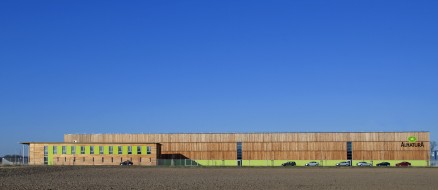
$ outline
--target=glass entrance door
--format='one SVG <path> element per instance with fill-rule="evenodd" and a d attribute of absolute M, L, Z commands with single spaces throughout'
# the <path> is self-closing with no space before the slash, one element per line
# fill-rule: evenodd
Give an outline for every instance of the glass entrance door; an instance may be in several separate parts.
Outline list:
<path fill-rule="evenodd" d="M 242 142 L 237 142 L 237 166 L 242 166 Z"/>

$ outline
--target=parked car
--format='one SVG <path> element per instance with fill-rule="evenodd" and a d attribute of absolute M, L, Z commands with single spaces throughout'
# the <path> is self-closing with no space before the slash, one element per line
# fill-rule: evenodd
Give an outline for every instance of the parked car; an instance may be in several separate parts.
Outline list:
<path fill-rule="evenodd" d="M 120 165 L 133 165 L 133 162 L 129 160 L 128 160 L 121 162 Z"/>
<path fill-rule="evenodd" d="M 371 163 L 363 162 L 359 162 L 358 161 L 357 166 L 372 166 L 372 164 Z"/>
<path fill-rule="evenodd" d="M 399 162 L 401 163 L 397 163 L 396 166 L 399 167 L 406 167 L 411 166 L 411 163 L 407 162 Z"/>
<path fill-rule="evenodd" d="M 376 164 L 376 166 L 390 166 L 390 163 L 388 162 L 383 162 Z"/>
<path fill-rule="evenodd" d="M 351 166 L 350 162 L 348 161 L 342 161 L 344 162 L 340 162 L 335 165 L 337 166 Z"/>
<path fill-rule="evenodd" d="M 305 164 L 305 166 L 319 166 L 319 163 L 315 161 L 311 161 L 311 162 Z"/>
<path fill-rule="evenodd" d="M 283 163 L 282 166 L 296 166 L 296 162 L 292 161 L 290 161 Z"/>

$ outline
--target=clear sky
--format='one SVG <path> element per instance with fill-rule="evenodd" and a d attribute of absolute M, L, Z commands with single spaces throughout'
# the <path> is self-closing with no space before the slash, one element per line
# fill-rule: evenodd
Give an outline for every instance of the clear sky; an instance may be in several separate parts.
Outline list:
<path fill-rule="evenodd" d="M 189 132 L 272 132 L 365 131 L 430 131 L 432 140 L 438 140 L 438 1 L 325 1 L 227 1 L 223 0 L 213 1 L 39 1 L 2 0 L 0 7 L 0 155 L 19 152 L 21 141 L 63 141 L 64 133 L 166 133 Z"/>

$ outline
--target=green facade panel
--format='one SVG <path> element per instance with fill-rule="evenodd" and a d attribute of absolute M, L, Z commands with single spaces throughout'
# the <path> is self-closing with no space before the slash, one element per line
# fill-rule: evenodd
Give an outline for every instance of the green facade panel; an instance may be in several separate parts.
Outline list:
<path fill-rule="evenodd" d="M 62 146 L 57 146 L 57 154 L 60 155 L 62 154 Z"/>
<path fill-rule="evenodd" d="M 104 155 L 109 155 L 109 146 L 103 146 L 104 150 Z"/>
<path fill-rule="evenodd" d="M 137 155 L 137 146 L 132 146 L 132 153 L 133 155 Z"/>
<path fill-rule="evenodd" d="M 53 146 L 47 146 L 48 150 L 48 165 L 53 165 Z"/>
<path fill-rule="evenodd" d="M 128 153 L 128 146 L 122 146 L 122 155 L 127 155 Z"/>
<path fill-rule="evenodd" d="M 66 153 L 67 155 L 71 155 L 72 154 L 71 150 L 71 146 L 66 146 Z"/>
<path fill-rule="evenodd" d="M 147 154 L 147 150 L 146 146 L 141 146 L 141 150 L 143 155 L 146 155 Z"/>
<path fill-rule="evenodd" d="M 119 147 L 118 146 L 114 146 L 113 153 L 113 154 L 118 155 L 118 151 Z"/>
<path fill-rule="evenodd" d="M 90 153 L 90 146 L 85 146 L 85 154 L 89 155 Z"/>
<path fill-rule="evenodd" d="M 99 155 L 100 153 L 99 146 L 95 145 L 97 146 L 94 146 L 94 155 Z"/>

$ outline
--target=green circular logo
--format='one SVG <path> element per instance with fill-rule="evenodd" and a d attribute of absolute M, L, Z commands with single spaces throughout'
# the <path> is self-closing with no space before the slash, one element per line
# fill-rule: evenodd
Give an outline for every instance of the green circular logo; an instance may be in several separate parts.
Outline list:
<path fill-rule="evenodd" d="M 412 143 L 417 141 L 417 138 L 413 136 L 409 136 L 411 137 L 408 137 L 408 141 Z"/>

